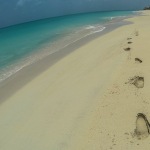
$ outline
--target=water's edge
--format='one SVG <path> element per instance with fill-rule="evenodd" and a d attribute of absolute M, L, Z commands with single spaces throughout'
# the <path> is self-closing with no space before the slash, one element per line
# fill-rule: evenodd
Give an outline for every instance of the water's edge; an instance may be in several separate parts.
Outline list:
<path fill-rule="evenodd" d="M 5 80 L 17 72 L 34 63 L 46 57 L 71 45 L 82 39 L 86 39 L 87 35 L 88 36 L 92 37 L 92 34 L 96 34 L 109 29 L 106 29 L 108 25 L 113 24 L 119 23 L 119 22 L 127 17 L 134 15 L 134 12 L 108 12 L 104 13 L 92 13 L 86 14 L 79 16 L 74 15 L 73 18 L 71 16 L 59 18 L 55 18 L 46 20 L 29 23 L 12 27 L 1 31 L 0 38 L 1 47 L 0 54 L 0 84 Z"/>
<path fill-rule="evenodd" d="M 74 51 L 75 50 L 89 42 L 101 36 L 114 30 L 119 27 L 130 24 L 132 22 L 124 21 L 123 20 L 119 22 L 114 24 L 110 24 L 106 25 L 106 29 L 99 33 L 96 33 L 92 35 L 86 37 L 69 45 L 61 50 L 54 53 L 45 57 L 45 58 L 38 61 L 24 68 L 0 83 L 0 103 L 7 99 L 22 87 L 32 80 L 40 74 L 56 63 L 63 58 Z"/>

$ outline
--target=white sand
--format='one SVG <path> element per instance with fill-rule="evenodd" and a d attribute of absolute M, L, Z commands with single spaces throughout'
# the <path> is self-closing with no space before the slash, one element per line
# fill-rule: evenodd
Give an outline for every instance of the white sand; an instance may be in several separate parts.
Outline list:
<path fill-rule="evenodd" d="M 121 27 L 99 38 L 88 43 L 65 57 L 58 62 L 15 93 L 8 99 L 0 105 L 0 150 L 85 150 L 108 150 L 106 149 L 125 150 L 149 150 L 150 142 L 150 138 L 139 140 L 135 137 L 131 137 L 134 132 L 137 113 L 145 113 L 150 121 L 150 108 L 149 110 L 150 94 L 149 90 L 150 88 L 150 61 L 149 57 L 150 53 L 150 20 L 149 11 L 145 11 L 146 16 L 141 16 L 130 19 L 134 24 Z M 144 77 L 145 81 L 144 88 L 138 89 L 133 85 L 129 84 L 125 84 L 130 77 L 134 77 L 135 75 Z M 143 64 L 135 63 L 135 57 L 139 57 L 143 60 Z M 127 43 L 127 38 L 131 37 L 133 43 L 129 45 Z M 131 51 L 127 52 L 122 49 L 131 46 Z M 139 35 L 135 36 L 135 31 L 138 31 Z"/>

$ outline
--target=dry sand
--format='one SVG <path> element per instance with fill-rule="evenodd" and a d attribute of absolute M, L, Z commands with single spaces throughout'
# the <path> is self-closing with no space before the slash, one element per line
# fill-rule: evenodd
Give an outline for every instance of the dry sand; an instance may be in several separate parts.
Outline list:
<path fill-rule="evenodd" d="M 79 48 L 62 59 L 41 74 L 25 85 L 4 102 L 0 106 L 0 150 L 107 150 L 111 149 L 120 150 L 149 150 L 150 146 L 150 137 L 143 138 L 139 139 L 135 136 L 134 131 L 136 127 L 136 117 L 138 113 L 144 113 L 150 122 L 150 91 L 150 52 L 150 11 L 143 11 L 146 15 L 128 19 L 128 21 L 132 21 L 134 24 L 127 25 L 116 29 L 115 30 L 100 37 Z M 133 77 L 145 79 L 139 82 L 131 80 Z M 131 50 L 123 50 L 129 47 Z M 128 44 L 129 40 L 133 43 Z M 140 58 L 142 62 L 138 62 Z"/>

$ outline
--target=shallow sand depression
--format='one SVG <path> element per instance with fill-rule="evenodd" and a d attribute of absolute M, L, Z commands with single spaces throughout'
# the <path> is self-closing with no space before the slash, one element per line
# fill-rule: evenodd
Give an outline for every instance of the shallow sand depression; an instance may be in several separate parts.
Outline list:
<path fill-rule="evenodd" d="M 128 20 L 134 23 L 116 29 L 111 32 L 89 42 L 66 56 L 36 77 L 17 91 L 0 105 L 0 149 L 5 150 L 48 150 L 108 150 L 106 149 L 123 150 L 149 150 L 150 144 L 150 139 L 149 135 L 142 139 L 138 139 L 135 134 L 137 114 L 142 113 L 146 115 L 148 121 L 150 121 L 150 91 L 150 72 L 149 67 L 150 63 L 149 54 L 150 45 L 149 41 L 150 37 L 150 11 L 144 11 L 145 16 L 140 16 L 128 19 Z M 129 84 L 129 79 L 135 76 L 141 77 L 144 79 L 139 83 L 142 88 L 138 88 L 133 84 Z M 142 63 L 135 62 L 135 58 L 142 58 Z M 141 131 L 147 132 L 146 128 L 142 128 L 139 122 L 140 130 Z M 123 49 L 130 47 L 130 51 L 126 51 Z M 142 119 L 142 125 L 145 123 Z M 129 44 L 129 39 L 132 43 Z"/>

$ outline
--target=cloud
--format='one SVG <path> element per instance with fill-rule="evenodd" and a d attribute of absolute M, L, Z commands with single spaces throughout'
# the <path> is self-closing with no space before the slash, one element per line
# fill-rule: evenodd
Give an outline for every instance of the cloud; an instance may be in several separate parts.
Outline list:
<path fill-rule="evenodd" d="M 25 4 L 32 1 L 32 3 L 35 2 L 33 3 L 38 5 L 42 3 L 42 1 L 40 0 L 18 0 L 17 4 L 16 5 L 21 7 Z"/>
<path fill-rule="evenodd" d="M 31 0 L 29 0 L 19 0 L 16 5 L 18 6 L 22 6 L 27 2 Z"/>

